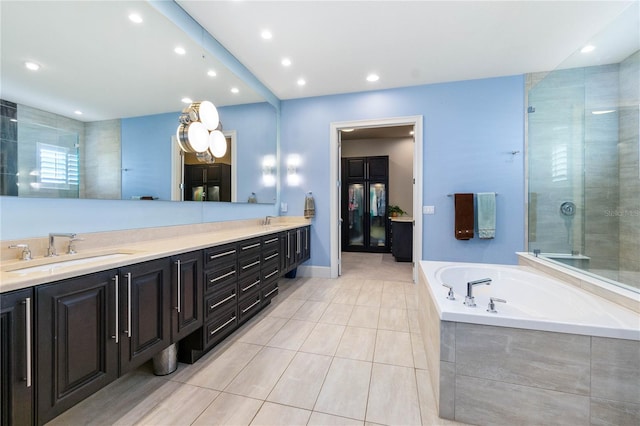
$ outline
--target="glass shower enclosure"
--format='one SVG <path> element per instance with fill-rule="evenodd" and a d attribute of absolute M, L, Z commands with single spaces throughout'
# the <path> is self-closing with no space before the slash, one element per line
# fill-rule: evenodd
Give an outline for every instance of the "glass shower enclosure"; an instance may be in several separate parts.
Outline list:
<path fill-rule="evenodd" d="M 611 26 L 629 25 L 626 37 L 636 37 L 635 42 L 627 43 L 628 49 L 619 53 L 614 62 L 602 63 L 602 55 L 593 66 L 572 66 L 585 62 L 583 52 L 569 59 L 562 67 L 551 72 L 528 75 L 527 143 L 528 173 L 528 250 L 552 261 L 593 274 L 622 286 L 638 290 L 640 286 L 640 224 L 639 117 L 640 52 L 638 48 L 637 4 L 629 13 Z"/>

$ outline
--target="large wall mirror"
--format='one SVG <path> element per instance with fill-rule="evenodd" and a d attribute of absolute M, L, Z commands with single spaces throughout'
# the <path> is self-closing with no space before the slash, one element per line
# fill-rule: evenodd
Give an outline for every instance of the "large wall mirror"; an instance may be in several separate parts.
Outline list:
<path fill-rule="evenodd" d="M 275 108 L 203 47 L 204 43 L 193 39 L 146 1 L 40 2 L 2 1 L 1 6 L 1 50 L 2 148 L 0 170 L 0 194 L 24 197 L 115 199 L 197 200 L 272 203 L 276 200 L 277 113 Z M 187 104 L 184 99 L 211 101 L 216 105 L 228 144 L 228 155 L 211 164 L 183 157 L 175 140 L 179 114 Z M 225 196 L 194 197 L 192 188 L 180 187 L 195 174 L 205 171 L 224 169 Z"/>

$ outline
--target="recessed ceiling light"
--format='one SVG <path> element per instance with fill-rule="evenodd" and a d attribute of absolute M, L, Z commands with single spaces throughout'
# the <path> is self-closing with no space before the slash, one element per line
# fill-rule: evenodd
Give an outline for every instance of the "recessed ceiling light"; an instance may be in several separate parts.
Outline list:
<path fill-rule="evenodd" d="M 132 22 L 137 23 L 142 23 L 143 21 L 142 17 L 140 15 L 136 13 L 133 13 L 128 16 L 128 17 Z"/>
<path fill-rule="evenodd" d="M 282 65 L 286 67 L 290 66 L 292 63 L 290 59 L 288 58 L 283 58 L 281 62 Z"/>
<path fill-rule="evenodd" d="M 174 49 L 174 52 L 180 55 L 182 55 L 186 54 L 186 50 L 182 47 L 179 46 Z"/>
<path fill-rule="evenodd" d="M 40 66 L 36 63 L 32 62 L 25 62 L 25 64 L 26 68 L 30 70 L 35 71 L 39 70 Z"/>
<path fill-rule="evenodd" d="M 352 132 L 356 129 L 352 128 L 345 128 L 340 130 L 343 132 Z"/>
<path fill-rule="evenodd" d="M 186 104 L 191 104 L 193 102 L 191 98 L 185 97 L 181 99 L 181 103 L 182 102 Z"/>
<path fill-rule="evenodd" d="M 581 49 L 581 53 L 588 53 L 593 51 L 594 49 L 595 51 L 595 46 L 591 45 L 586 45 Z"/>
<path fill-rule="evenodd" d="M 231 87 L 231 92 L 235 94 L 239 93 L 239 89 L 235 87 L 233 87 L 232 89 Z"/>
<path fill-rule="evenodd" d="M 410 135 L 414 135 L 414 131 L 412 129 L 409 133 Z"/>
<path fill-rule="evenodd" d="M 366 78 L 367 81 L 371 82 L 375 82 L 379 80 L 379 76 L 376 74 L 369 74 Z"/>
<path fill-rule="evenodd" d="M 73 112 L 77 115 L 81 115 L 83 114 L 82 111 L 77 110 Z"/>
<path fill-rule="evenodd" d="M 306 85 L 306 81 L 302 78 L 301 78 L 297 80 L 297 84 L 300 86 L 302 86 Z"/>
<path fill-rule="evenodd" d="M 273 37 L 272 33 L 268 30 L 263 30 L 261 33 L 261 37 L 266 40 L 268 40 L 272 38 Z"/>
<path fill-rule="evenodd" d="M 213 70 L 209 70 L 207 73 L 208 76 L 212 77 L 216 77 L 217 75 L 217 73 Z"/>

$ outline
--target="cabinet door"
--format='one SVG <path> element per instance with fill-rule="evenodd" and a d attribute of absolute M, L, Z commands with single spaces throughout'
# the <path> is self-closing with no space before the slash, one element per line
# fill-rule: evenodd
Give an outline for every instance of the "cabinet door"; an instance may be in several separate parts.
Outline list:
<path fill-rule="evenodd" d="M 0 319 L 0 388 L 1 402 L 0 411 L 1 425 L 29 425 L 33 423 L 33 391 L 35 381 L 33 375 L 33 343 L 32 312 L 33 303 L 32 288 L 1 294 Z"/>
<path fill-rule="evenodd" d="M 170 262 L 166 258 L 125 267 L 120 270 L 120 312 L 121 316 L 120 337 L 120 369 L 121 375 L 135 368 L 152 358 L 155 354 L 169 346 L 171 342 L 170 329 L 171 303 L 170 274 Z"/>
<path fill-rule="evenodd" d="M 37 397 L 38 410 L 37 419 L 38 424 L 48 421 L 117 378 L 118 372 L 116 296 L 115 271 L 106 271 L 38 287 L 36 291 L 37 305 Z"/>
<path fill-rule="evenodd" d="M 196 251 L 172 257 L 174 269 L 172 283 L 172 342 L 178 341 L 197 329 L 203 325 L 203 292 L 202 255 L 200 251 Z"/>

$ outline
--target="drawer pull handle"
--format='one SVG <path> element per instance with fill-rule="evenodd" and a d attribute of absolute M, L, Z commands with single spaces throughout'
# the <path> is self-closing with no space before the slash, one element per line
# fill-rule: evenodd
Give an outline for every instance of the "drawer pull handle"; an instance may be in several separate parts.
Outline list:
<path fill-rule="evenodd" d="M 268 244 L 273 243 L 278 241 L 278 238 L 275 238 L 265 241 L 265 244 Z"/>
<path fill-rule="evenodd" d="M 116 274 L 113 279 L 115 283 L 115 310 L 114 320 L 115 322 L 115 332 L 111 339 L 115 339 L 115 343 L 118 344 L 119 342 L 119 285 L 119 276 L 120 275 Z"/>
<path fill-rule="evenodd" d="M 275 287 L 275 288 L 271 290 L 271 291 L 264 295 L 265 298 L 269 297 L 270 295 L 278 290 L 278 287 Z"/>
<path fill-rule="evenodd" d="M 266 276 L 265 275 L 265 279 L 267 279 L 273 276 L 279 272 L 279 271 L 277 268 L 276 270 Z"/>
<path fill-rule="evenodd" d="M 210 283 L 213 283 L 220 280 L 232 275 L 236 273 L 236 271 L 234 270 L 218 277 L 211 279 L 210 278 Z"/>
<path fill-rule="evenodd" d="M 242 310 L 242 312 L 243 314 L 250 310 L 251 309 L 255 306 L 260 303 L 260 300 L 258 300 L 246 308 Z"/>
<path fill-rule="evenodd" d="M 212 310 L 230 300 L 234 298 L 235 298 L 236 294 L 235 292 L 226 298 L 220 301 L 215 304 L 210 306 L 210 310 Z"/>
<path fill-rule="evenodd" d="M 31 298 L 29 297 L 24 300 L 25 308 L 25 328 L 26 334 L 25 338 L 26 348 L 26 387 L 29 388 L 32 386 L 32 343 L 31 320 Z"/>
<path fill-rule="evenodd" d="M 210 260 L 211 260 L 229 255 L 237 253 L 235 249 L 226 252 L 210 256 Z"/>
<path fill-rule="evenodd" d="M 242 247 L 243 252 L 245 250 L 246 250 L 257 247 L 261 246 L 260 245 L 260 243 L 256 243 L 254 244 L 250 244 L 252 245 Z"/>
<path fill-rule="evenodd" d="M 244 292 L 260 283 L 260 280 L 258 280 L 256 281 L 247 287 L 243 288 L 242 289 L 243 293 Z"/>
<path fill-rule="evenodd" d="M 242 266 L 242 270 L 244 270 L 248 269 L 252 267 L 260 264 L 260 260 L 253 262 L 247 265 Z"/>
<path fill-rule="evenodd" d="M 265 261 L 267 261 L 276 257 L 280 254 L 279 253 L 275 253 L 265 258 Z"/>
<path fill-rule="evenodd" d="M 235 321 L 236 317 L 235 314 L 234 316 L 222 325 L 210 332 L 211 337 L 212 336 L 225 327 L 234 321 Z"/>

